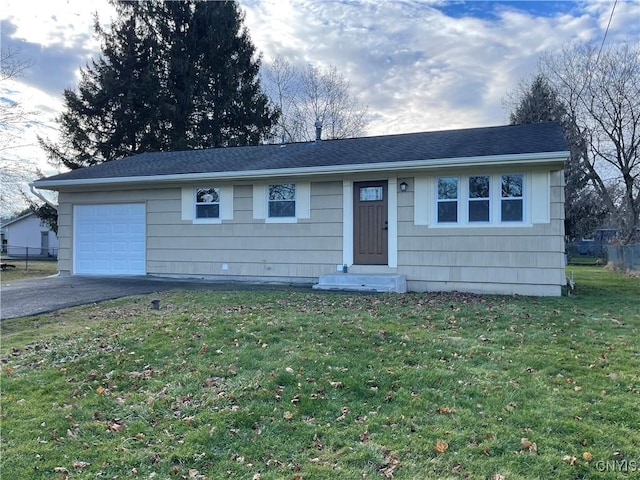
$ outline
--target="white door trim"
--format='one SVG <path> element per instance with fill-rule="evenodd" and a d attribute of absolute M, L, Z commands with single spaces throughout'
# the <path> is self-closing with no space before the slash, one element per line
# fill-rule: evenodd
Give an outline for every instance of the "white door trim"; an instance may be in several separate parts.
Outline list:
<path fill-rule="evenodd" d="M 398 190 L 396 177 L 390 177 L 386 179 L 388 183 L 388 268 L 397 268 L 398 250 L 398 204 L 397 200 Z M 345 180 L 343 182 L 343 264 L 349 266 L 353 266 L 353 256 L 354 241 L 353 234 L 354 228 L 353 207 L 353 186 L 354 180 Z M 366 178 L 355 181 L 365 181 L 370 179 Z"/>

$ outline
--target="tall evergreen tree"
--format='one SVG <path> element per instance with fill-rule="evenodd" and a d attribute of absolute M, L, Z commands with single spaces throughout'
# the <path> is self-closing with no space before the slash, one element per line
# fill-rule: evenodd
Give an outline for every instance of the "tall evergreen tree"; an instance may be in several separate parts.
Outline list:
<path fill-rule="evenodd" d="M 60 144 L 40 140 L 52 161 L 72 169 L 103 162 L 146 151 L 160 151 L 256 144 L 267 137 L 278 116 L 263 91 L 259 79 L 260 59 L 243 24 L 244 18 L 236 3 L 231 1 L 211 2 L 200 0 L 168 1 L 139 1 L 112 0 L 118 16 L 107 31 L 96 21 L 95 29 L 102 41 L 102 55 L 82 69 L 78 88 L 64 91 L 65 110 L 58 120 L 61 137 Z"/>

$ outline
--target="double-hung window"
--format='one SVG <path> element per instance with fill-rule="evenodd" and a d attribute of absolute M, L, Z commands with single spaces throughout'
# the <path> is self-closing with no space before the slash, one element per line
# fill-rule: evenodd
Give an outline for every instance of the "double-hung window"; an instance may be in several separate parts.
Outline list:
<path fill-rule="evenodd" d="M 195 219 L 220 219 L 220 188 L 202 187 L 204 188 L 196 188 L 195 213 Z"/>
<path fill-rule="evenodd" d="M 268 186 L 268 218 L 296 218 L 296 184 L 273 184 Z"/>
<path fill-rule="evenodd" d="M 456 223 L 458 220 L 458 197 L 459 193 L 458 182 L 458 178 L 454 177 L 439 177 L 437 183 L 437 223 Z"/>
<path fill-rule="evenodd" d="M 501 175 L 501 222 L 523 222 L 523 174 L 515 174 L 513 175 Z"/>
<path fill-rule="evenodd" d="M 490 222 L 490 195 L 491 187 L 490 176 L 470 176 L 468 180 L 468 222 Z"/>
<path fill-rule="evenodd" d="M 435 195 L 434 224 L 449 227 L 457 225 L 464 226 L 487 226 L 503 224 L 520 224 L 524 225 L 525 219 L 532 212 L 528 213 L 524 198 L 530 196 L 529 189 L 535 188 L 528 185 L 525 173 L 508 174 L 496 173 L 489 174 L 482 173 L 467 175 L 434 177 L 433 184 L 427 181 L 420 183 L 422 190 L 416 188 L 416 203 L 421 199 L 428 201 L 422 194 L 433 188 Z M 430 213 L 424 213 L 424 209 L 418 209 L 416 215 L 420 215 L 420 221 L 427 224 Z M 539 198 L 543 198 L 544 193 L 542 189 L 543 181 L 538 181 Z"/>

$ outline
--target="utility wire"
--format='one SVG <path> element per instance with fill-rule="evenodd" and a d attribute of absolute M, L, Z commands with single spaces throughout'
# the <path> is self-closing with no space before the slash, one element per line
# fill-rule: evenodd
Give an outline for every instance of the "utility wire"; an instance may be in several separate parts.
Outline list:
<path fill-rule="evenodd" d="M 599 58 L 604 46 L 611 23 L 617 3 L 617 0 L 615 0 L 612 9 L 608 22 L 603 38 L 601 45 L 596 58 L 596 65 L 598 62 Z"/>

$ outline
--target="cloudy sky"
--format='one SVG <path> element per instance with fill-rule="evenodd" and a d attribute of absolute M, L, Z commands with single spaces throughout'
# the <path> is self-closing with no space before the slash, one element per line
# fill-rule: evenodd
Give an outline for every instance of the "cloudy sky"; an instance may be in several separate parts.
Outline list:
<path fill-rule="evenodd" d="M 615 1 L 471 1 L 416 0 L 240 0 L 240 6 L 246 13 L 245 23 L 265 62 L 279 54 L 298 64 L 333 65 L 350 81 L 354 92 L 369 109 L 371 115 L 366 134 L 371 135 L 505 124 L 508 117 L 502 99 L 521 82 L 534 74 L 538 57 L 544 50 L 555 51 L 574 41 L 590 41 L 601 44 L 611 18 L 605 44 L 640 40 L 640 1 L 621 0 Z M 51 137 L 55 136 L 54 118 L 62 110 L 62 89 L 76 86 L 80 66 L 99 54 L 99 46 L 93 34 L 93 15 L 97 13 L 102 24 L 107 26 L 113 11 L 106 0 L 0 0 L 1 40 L 3 48 L 18 47 L 22 58 L 32 64 L 17 82 L 4 82 L 0 87 L 0 101 L 16 100 L 39 114 L 23 133 L 25 144 L 30 144 L 35 132 Z M 42 163 L 45 155 L 36 148 L 27 151 L 29 159 Z"/>

